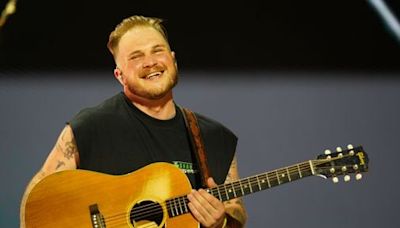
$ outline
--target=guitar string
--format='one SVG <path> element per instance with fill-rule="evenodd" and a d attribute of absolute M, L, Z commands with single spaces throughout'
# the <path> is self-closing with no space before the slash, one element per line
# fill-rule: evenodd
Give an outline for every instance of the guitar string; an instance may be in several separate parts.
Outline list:
<path fill-rule="evenodd" d="M 273 173 L 280 173 L 278 172 L 286 173 L 286 169 L 291 171 L 299 169 L 295 164 L 295 167 L 291 166 L 292 167 L 283 168 L 271 171 L 267 173 L 256 175 L 246 178 L 245 178 L 240 181 L 236 181 L 231 183 L 227 189 L 232 189 L 232 187 L 234 192 L 235 191 L 243 189 L 242 182 L 247 179 L 251 186 L 254 185 L 256 188 L 258 183 L 259 185 L 259 180 L 251 180 L 251 178 L 255 178 L 257 176 L 268 175 L 268 180 L 273 181 L 284 178 L 285 177 L 279 178 L 274 175 L 271 177 L 269 176 Z M 135 215 L 135 219 L 137 220 L 161 213 L 162 214 L 163 212 L 159 210 L 155 211 L 152 209 L 159 208 L 158 204 L 154 205 L 146 205 L 140 206 L 133 212 Z M 188 200 L 185 196 L 175 198 L 174 202 L 170 200 L 161 203 L 162 206 L 166 205 L 168 207 L 172 206 L 172 204 L 175 203 L 175 208 L 177 212 L 179 212 L 177 208 L 179 202 L 180 211 L 183 211 L 181 203 L 187 204 Z M 118 214 L 106 217 L 105 220 L 108 222 L 112 222 L 118 220 L 121 215 L 125 221 L 126 213 L 122 214 Z M 309 162 L 305 163 L 301 163 L 300 169 L 301 171 L 308 170 L 312 170 L 309 168 Z M 220 191 L 217 189 L 228 184 L 224 184 L 217 187 L 211 188 L 209 189 L 213 195 L 217 195 L 214 193 Z M 316 162 L 312 162 L 317 166 L 324 163 L 328 163 L 326 161 Z M 308 166 L 305 170 L 303 166 Z M 327 170 L 329 168 L 322 168 Z M 132 211 L 130 216 L 132 218 Z M 175 202 L 177 198 L 178 202 Z M 168 208 L 172 210 L 174 209 Z"/>
<path fill-rule="evenodd" d="M 143 215 L 146 217 L 156 214 L 160 214 L 159 210 L 158 212 L 157 210 L 155 214 L 154 211 L 150 211 L 151 214 L 148 213 L 149 209 L 150 210 L 155 208 L 152 206 L 147 206 L 147 212 L 143 212 L 143 210 L 139 212 L 140 211 L 135 211 L 139 216 L 142 215 Z M 179 204 L 181 204 L 183 199 L 183 203 L 189 202 L 187 198 L 177 197 Z M 237 190 L 242 188 L 241 186 L 240 188 L 240 183 L 234 183 L 232 183 L 237 185 L 235 186 L 233 186 L 234 191 L 238 191 Z M 214 193 L 214 191 L 218 191 L 217 187 L 209 189 Z M 275 170 L 268 173 L 271 173 L 276 171 L 280 171 L 284 172 L 283 169 L 277 169 L 279 170 Z M 162 204 L 166 204 L 167 206 L 171 206 L 172 201 L 168 201 L 170 202 L 170 204 L 166 203 L 162 203 Z M 255 184 L 253 183 L 258 183 L 258 181 L 250 181 L 251 185 Z M 275 178 L 271 178 L 271 181 L 274 181 L 278 179 L 278 178 L 273 177 Z M 107 221 L 112 221 L 110 218 L 112 217 L 111 215 Z M 178 205 L 175 205 L 175 208 L 178 212 L 178 210 L 176 207 Z M 123 214 L 124 218 L 126 214 Z M 251 178 L 250 176 L 249 178 L 245 178 L 247 179 Z M 238 186 L 237 184 L 239 184 L 239 188 Z M 181 207 L 181 211 L 183 211 L 182 209 Z M 158 207 L 157 205 L 154 206 Z M 305 164 L 303 165 L 308 165 L 306 164 Z M 294 168 L 293 168 L 291 169 L 296 169 Z M 259 175 L 264 175 L 262 174 L 261 174 Z M 228 187 L 229 189 L 231 188 L 229 187 Z M 233 198 L 238 198 L 236 197 L 235 197 Z M 219 186 L 220 187 L 223 185 Z"/>
<path fill-rule="evenodd" d="M 158 208 L 159 208 L 158 205 L 142 205 L 144 206 L 140 206 L 135 209 L 134 213 L 139 219 L 153 215 L 160 214 L 160 211 L 155 211 L 155 214 L 153 209 Z M 109 216 L 104 219 L 108 222 L 107 223 L 111 222 L 115 220 L 119 220 L 121 216 L 122 216 L 125 221 L 126 217 L 126 213 L 122 213 L 124 214 L 118 214 Z M 310 170 L 308 161 L 307 163 L 301 163 L 299 164 L 301 171 Z M 185 196 L 182 196 L 174 198 L 179 200 L 178 202 L 179 204 L 188 202 L 187 198 Z M 159 203 L 163 206 L 165 205 L 169 208 L 173 203 L 177 204 L 177 202 L 172 202 L 173 199 L 171 199 L 166 202 Z M 233 185 L 235 190 L 240 188 L 240 184 L 239 181 L 232 182 Z M 210 188 L 211 191 L 218 191 L 217 189 L 218 187 L 220 188 L 226 184 L 222 184 L 214 188 Z M 270 178 L 271 182 L 278 178 L 275 176 Z M 291 170 L 297 170 L 297 166 L 295 167 L 291 167 Z M 230 185 L 231 187 L 227 187 L 231 189 L 232 185 Z M 275 171 L 270 171 L 273 172 Z M 259 174 L 262 175 L 264 174 Z M 252 182 L 255 183 L 257 182 Z"/>
<path fill-rule="evenodd" d="M 112 221 L 111 221 L 106 220 L 107 226 L 112 227 L 115 225 L 126 225 L 126 221 L 127 217 L 125 216 L 126 214 L 123 215 L 124 218 L 121 218 L 117 220 L 115 219 Z M 163 211 L 150 211 L 150 213 L 148 213 L 148 212 L 144 214 L 142 213 L 139 217 L 135 218 L 136 221 L 140 221 L 142 219 L 147 218 L 154 215 L 163 215 Z M 183 198 L 182 200 L 186 203 L 188 203 L 189 202 L 187 198 Z M 183 213 L 182 212 L 177 214 L 178 215 L 183 214 L 189 212 L 187 211 Z M 231 199 L 236 198 L 238 197 L 234 197 Z M 144 216 L 145 217 L 140 217 L 140 216 Z M 173 209 L 169 208 L 172 210 L 174 210 Z M 178 210 L 176 207 L 175 209 Z M 166 203 L 161 203 L 164 204 Z M 181 200 L 180 198 L 179 200 Z M 182 211 L 182 209 L 180 210 Z M 114 221 L 114 225 L 113 223 Z M 254 182 L 253 183 L 254 185 Z"/>
<path fill-rule="evenodd" d="M 301 171 L 307 170 L 311 170 L 312 169 L 307 167 L 309 167 L 309 161 L 300 163 L 287 167 L 274 170 L 264 173 L 251 176 L 232 182 L 233 183 L 222 184 L 216 187 L 210 188 L 208 189 L 212 191 L 214 190 L 218 191 L 218 187 L 219 188 L 225 185 L 228 185 L 233 186 L 230 184 L 237 185 L 233 187 L 235 190 L 238 185 L 240 188 L 241 183 L 248 179 L 255 178 L 258 176 L 267 175 L 274 175 L 271 177 L 268 176 L 268 178 L 273 178 L 272 181 L 276 180 L 277 179 L 275 173 L 277 172 L 281 172 L 286 174 L 286 169 L 291 170 L 289 173 L 293 173 L 291 171 L 296 170 L 297 173 L 300 166 L 301 168 L 302 166 Z M 312 161 L 314 165 L 318 166 L 318 165 L 329 162 L 333 159 L 330 160 L 316 160 Z M 137 207 L 138 210 L 142 207 L 148 207 L 148 205 L 145 205 Z M 251 184 L 258 183 L 258 180 L 254 181 L 253 180 Z M 305 170 L 304 166 L 306 166 Z M 157 205 L 154 206 L 157 207 Z"/>
<path fill-rule="evenodd" d="M 185 201 L 188 202 L 187 198 L 181 199 L 184 200 L 184 203 Z M 160 214 L 159 212 L 153 213 L 149 215 L 152 215 L 152 214 L 154 215 L 154 214 Z M 147 213 L 146 217 L 149 216 Z M 253 184 L 256 182 L 253 182 Z M 236 187 L 235 187 L 235 190 L 236 190 Z M 212 191 L 213 189 L 211 189 Z M 214 189 L 215 191 L 216 189 Z M 179 200 L 181 200 L 180 198 Z M 326 169 L 326 168 L 325 168 Z M 182 210 L 181 211 L 182 211 Z M 162 213 L 161 213 L 162 214 Z"/>

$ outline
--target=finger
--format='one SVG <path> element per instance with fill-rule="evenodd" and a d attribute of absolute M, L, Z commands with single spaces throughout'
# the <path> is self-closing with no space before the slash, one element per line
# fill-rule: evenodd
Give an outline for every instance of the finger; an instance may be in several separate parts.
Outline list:
<path fill-rule="evenodd" d="M 193 190 L 188 196 L 189 201 L 190 201 L 197 210 L 198 211 L 199 211 L 206 220 L 212 219 L 214 217 L 211 215 L 217 212 L 217 208 L 216 210 L 199 191 L 201 191 L 202 190 L 197 191 Z"/>
<path fill-rule="evenodd" d="M 199 198 L 196 198 L 201 202 L 205 202 L 200 204 L 206 211 L 204 212 L 209 214 L 207 215 L 203 215 L 207 220 L 208 222 L 210 218 L 212 222 L 216 221 L 220 221 L 223 216 L 224 216 L 225 212 L 225 207 L 223 203 L 213 196 L 201 188 L 198 192 L 199 196 L 203 198 L 206 201 L 200 201 L 203 199 Z M 203 208 L 198 208 L 199 211 L 202 212 Z M 198 193 L 193 194 L 196 196 L 197 194 Z"/>
<path fill-rule="evenodd" d="M 202 225 L 207 226 L 209 225 L 207 224 L 206 223 L 206 219 L 204 217 L 193 204 L 194 203 L 190 202 L 189 201 L 188 206 L 192 214 L 198 222 L 200 222 Z"/>
<path fill-rule="evenodd" d="M 193 190 L 194 191 L 187 196 L 190 202 L 188 203 L 189 208 L 196 219 L 201 223 L 206 226 L 208 226 L 214 222 L 215 222 L 213 217 L 203 204 L 204 204 L 205 201 L 201 201 L 201 197 L 198 192 Z"/>
<path fill-rule="evenodd" d="M 222 202 L 212 195 L 206 191 L 202 189 L 201 189 L 198 191 L 202 198 L 208 202 L 213 208 L 214 209 L 213 211 L 214 213 L 214 210 L 221 210 L 219 209 L 224 208 L 224 206 Z"/>

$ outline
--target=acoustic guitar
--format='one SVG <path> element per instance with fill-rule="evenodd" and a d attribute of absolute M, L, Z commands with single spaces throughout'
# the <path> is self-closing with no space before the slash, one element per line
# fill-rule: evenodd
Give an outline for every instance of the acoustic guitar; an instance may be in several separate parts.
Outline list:
<path fill-rule="evenodd" d="M 151 164 L 127 175 L 110 175 L 84 170 L 72 170 L 57 172 L 46 177 L 33 188 L 26 202 L 25 223 L 27 228 L 60 228 L 64 227 L 69 228 L 87 227 L 98 228 L 112 228 L 116 227 L 127 228 L 171 227 L 176 228 L 184 227 L 189 228 L 200 227 L 199 223 L 192 216 L 188 207 L 188 200 L 186 196 L 192 189 L 191 185 L 185 174 L 172 164 L 160 162 Z M 346 149 L 333 152 L 327 151 L 315 159 L 241 179 L 237 181 L 205 190 L 222 201 L 226 201 L 311 176 L 332 177 L 334 182 L 338 182 L 338 176 L 343 175 L 346 182 L 350 179 L 349 173 L 354 173 L 357 180 L 361 178 L 361 173 L 367 171 L 369 159 L 361 146 L 355 147 L 350 146 Z"/>

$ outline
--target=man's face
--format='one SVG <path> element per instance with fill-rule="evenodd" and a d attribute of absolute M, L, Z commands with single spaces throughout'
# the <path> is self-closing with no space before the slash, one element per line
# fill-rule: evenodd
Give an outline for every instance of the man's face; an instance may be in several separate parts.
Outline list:
<path fill-rule="evenodd" d="M 119 43 L 116 55 L 116 61 L 118 69 L 115 70 L 115 75 L 123 86 L 126 94 L 132 95 L 141 98 L 155 100 L 163 97 L 170 92 L 177 82 L 177 68 L 174 54 L 171 50 L 167 42 L 159 32 L 152 28 L 141 26 L 132 29 L 122 36 Z"/>

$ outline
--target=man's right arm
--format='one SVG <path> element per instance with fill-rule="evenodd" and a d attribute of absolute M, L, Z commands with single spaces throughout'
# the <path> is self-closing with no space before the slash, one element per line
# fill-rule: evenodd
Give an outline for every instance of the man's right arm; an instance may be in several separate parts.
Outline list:
<path fill-rule="evenodd" d="M 42 167 L 39 171 L 32 179 L 28 185 L 26 189 L 21 202 L 20 213 L 20 227 L 23 228 L 25 227 L 25 206 L 27 198 L 34 186 L 44 178 L 49 175 L 56 172 L 64 170 L 69 170 L 76 169 L 79 162 L 79 156 L 77 148 L 72 129 L 68 124 L 61 133 L 54 147 L 48 156 L 45 162 Z"/>

